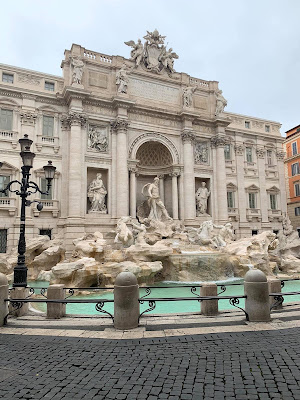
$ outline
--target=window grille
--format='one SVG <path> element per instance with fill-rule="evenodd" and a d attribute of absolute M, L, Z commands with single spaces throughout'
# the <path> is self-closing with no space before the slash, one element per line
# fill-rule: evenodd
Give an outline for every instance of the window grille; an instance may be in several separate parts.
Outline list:
<path fill-rule="evenodd" d="M 7 249 L 7 229 L 0 229 L 0 253 L 6 253 Z"/>

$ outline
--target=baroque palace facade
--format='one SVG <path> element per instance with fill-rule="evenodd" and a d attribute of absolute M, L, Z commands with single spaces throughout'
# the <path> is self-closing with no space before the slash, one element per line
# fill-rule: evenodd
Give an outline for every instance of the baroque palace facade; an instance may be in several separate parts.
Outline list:
<path fill-rule="evenodd" d="M 205 81 L 174 70 L 174 61 L 178 56 L 164 45 L 164 37 L 156 31 L 147 33 L 144 43 L 131 41 L 125 43 L 132 47 L 130 59 L 96 53 L 73 43 L 62 62 L 63 77 L 56 76 L 0 64 L 0 146 L 2 167 L 0 173 L 0 186 L 14 179 L 19 179 L 21 163 L 18 141 L 26 133 L 33 142 L 33 150 L 36 154 L 31 178 L 45 188 L 42 166 L 50 159 L 57 168 L 51 194 L 40 198 L 44 208 L 40 213 L 35 206 L 27 210 L 26 232 L 28 236 L 63 233 L 70 249 L 73 239 L 97 230 L 105 233 L 114 229 L 118 217 L 130 215 L 135 219 L 139 204 L 144 201 L 143 188 L 158 175 L 160 195 L 170 216 L 183 221 L 184 225 L 197 226 L 204 220 L 211 219 L 218 225 L 231 220 L 237 237 L 249 236 L 264 230 L 282 230 L 282 217 L 286 210 L 286 202 L 282 142 L 279 123 L 271 121 L 225 112 L 226 102 L 216 81 Z M 11 194 L 0 198 L 0 240 L 2 253 L 17 244 L 19 232 L 19 199 Z M 95 209 L 90 189 L 95 183 L 97 174 L 102 186 L 102 205 Z M 196 192 L 203 186 L 208 206 L 204 210 L 197 207 Z"/>

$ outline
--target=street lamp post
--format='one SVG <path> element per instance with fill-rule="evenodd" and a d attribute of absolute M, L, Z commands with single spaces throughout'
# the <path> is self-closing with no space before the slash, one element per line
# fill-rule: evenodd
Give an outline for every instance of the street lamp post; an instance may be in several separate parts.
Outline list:
<path fill-rule="evenodd" d="M 4 193 L 11 192 L 16 194 L 21 197 L 20 228 L 20 232 L 18 246 L 18 259 L 17 264 L 14 268 L 14 274 L 13 287 L 27 287 L 27 268 L 25 264 L 25 254 L 26 250 L 25 229 L 26 207 L 31 205 L 32 203 L 37 202 L 37 208 L 40 212 L 43 208 L 43 204 L 37 200 L 31 201 L 26 198 L 31 195 L 38 192 L 47 195 L 49 191 L 55 173 L 56 167 L 55 168 L 49 160 L 47 165 L 43 167 L 45 173 L 45 177 L 47 181 L 47 191 L 45 192 L 41 191 L 38 185 L 34 182 L 29 180 L 30 174 L 30 169 L 32 168 L 35 155 L 30 149 L 32 142 L 25 133 L 24 138 L 19 139 L 21 150 L 20 155 L 24 164 L 21 168 L 22 174 L 21 182 L 17 180 L 12 181 L 2 190 L 0 192 Z M 19 185 L 19 189 L 13 191 L 12 187 L 15 183 Z M 0 168 L 4 164 L 0 162 Z"/>

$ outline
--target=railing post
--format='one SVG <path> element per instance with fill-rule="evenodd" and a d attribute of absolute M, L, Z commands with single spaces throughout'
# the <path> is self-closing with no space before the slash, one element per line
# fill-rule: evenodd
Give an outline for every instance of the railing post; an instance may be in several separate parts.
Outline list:
<path fill-rule="evenodd" d="M 47 303 L 47 318 L 52 319 L 58 319 L 65 316 L 66 314 L 66 305 L 61 303 Z M 65 298 L 65 294 L 64 287 L 66 287 L 62 284 L 52 284 L 54 285 L 50 285 L 47 289 L 47 299 L 50 300 L 64 300 Z"/>
<path fill-rule="evenodd" d="M 265 274 L 261 271 L 257 269 L 252 269 L 247 272 L 244 279 L 244 289 L 246 297 L 245 302 L 245 310 L 248 315 L 249 322 L 266 322 L 270 321 L 269 291 L 267 279 Z"/>
<path fill-rule="evenodd" d="M 275 278 L 268 278 L 269 292 L 270 293 L 281 293 L 281 282 L 279 279 Z M 276 301 L 274 297 L 275 296 L 269 296 L 269 303 L 271 307 Z M 273 309 L 283 309 L 282 304 L 277 305 L 279 306 L 273 307 Z"/>
<path fill-rule="evenodd" d="M 2 326 L 7 323 L 6 322 L 6 318 L 8 313 L 8 303 L 4 300 L 8 298 L 8 289 L 9 287 L 7 277 L 2 273 L 0 273 L 0 326 Z"/>
<path fill-rule="evenodd" d="M 203 300 L 201 303 L 201 314 L 203 315 L 210 316 L 217 315 L 218 313 L 218 300 Z M 214 283 L 201 283 L 200 292 L 200 296 L 217 296 L 217 285 Z"/>
<path fill-rule="evenodd" d="M 139 288 L 136 277 L 133 273 L 129 272 L 121 272 L 116 278 L 114 288 L 114 326 L 116 329 L 123 330 L 133 329 L 138 327 L 138 321 L 140 312 L 139 297 Z"/>
<path fill-rule="evenodd" d="M 25 287 L 14 287 L 10 292 L 10 298 L 11 300 L 16 299 L 26 299 L 29 295 L 29 289 Z M 29 302 L 28 304 L 27 302 L 22 304 L 22 307 L 18 309 L 14 309 L 10 304 L 9 308 L 10 314 L 15 316 L 16 317 L 21 317 L 27 314 L 29 310 Z"/>

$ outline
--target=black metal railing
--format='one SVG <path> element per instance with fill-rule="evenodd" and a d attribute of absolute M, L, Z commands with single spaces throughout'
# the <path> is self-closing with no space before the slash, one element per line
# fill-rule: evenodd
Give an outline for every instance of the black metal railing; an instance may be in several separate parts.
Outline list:
<path fill-rule="evenodd" d="M 145 298 L 145 296 L 139 298 L 139 303 L 143 305 L 145 301 L 148 302 L 149 308 L 140 313 L 139 317 L 139 321 L 142 316 L 148 312 L 153 311 L 156 307 L 156 302 L 161 302 L 172 301 L 170 302 L 179 301 L 198 301 L 198 302 L 215 300 L 219 301 L 220 300 L 229 300 L 230 305 L 234 306 L 244 312 L 247 322 L 248 320 L 248 314 L 243 308 L 239 307 L 240 299 L 246 299 L 247 296 L 243 295 L 239 296 L 201 296 L 195 295 L 198 297 L 184 297 L 162 298 Z"/>

